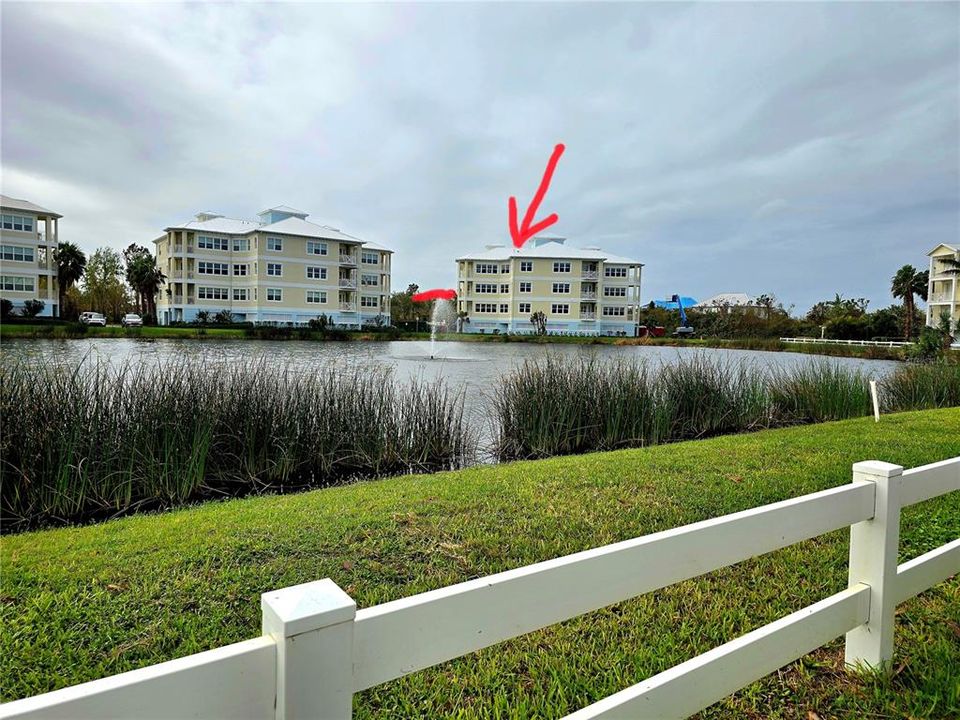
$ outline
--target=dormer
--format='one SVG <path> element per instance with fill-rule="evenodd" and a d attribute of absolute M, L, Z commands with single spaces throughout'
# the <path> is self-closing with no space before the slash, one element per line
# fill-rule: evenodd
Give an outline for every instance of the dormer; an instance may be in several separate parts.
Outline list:
<path fill-rule="evenodd" d="M 196 220 L 202 222 L 224 217 L 223 215 L 215 213 L 209 212 L 200 212 L 195 215 Z"/>
<path fill-rule="evenodd" d="M 288 206 L 282 205 L 262 211 L 258 214 L 261 224 L 272 224 L 291 217 L 295 217 L 304 220 L 308 217 L 308 213 L 300 211 Z"/>
<path fill-rule="evenodd" d="M 535 247 L 539 247 L 549 243 L 554 243 L 562 245 L 565 243 L 566 238 L 554 236 L 547 236 L 544 235 L 540 236 L 535 236 L 533 239 Z"/>

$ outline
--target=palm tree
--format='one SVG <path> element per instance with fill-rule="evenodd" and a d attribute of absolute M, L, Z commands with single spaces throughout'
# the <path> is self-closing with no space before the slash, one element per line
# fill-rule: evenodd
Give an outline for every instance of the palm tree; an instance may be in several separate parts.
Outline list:
<path fill-rule="evenodd" d="M 54 253 L 54 260 L 57 266 L 59 311 L 59 316 L 64 317 L 66 292 L 81 279 L 84 273 L 87 261 L 86 256 L 75 244 L 68 242 L 60 242 Z"/>
<path fill-rule="evenodd" d="M 132 245 L 124 252 L 127 256 L 126 279 L 137 296 L 138 308 L 141 312 L 151 317 L 156 318 L 156 297 L 166 280 L 165 276 L 157 265 L 153 256 L 144 247 L 140 253 L 137 247 Z"/>
<path fill-rule="evenodd" d="M 919 272 L 911 265 L 905 265 L 900 268 L 892 279 L 892 293 L 895 298 L 900 298 L 904 301 L 905 317 L 904 323 L 905 329 L 905 336 L 908 341 L 913 337 L 914 302 L 914 296 L 919 295 L 922 299 L 927 300 L 928 276 L 928 271 Z"/>

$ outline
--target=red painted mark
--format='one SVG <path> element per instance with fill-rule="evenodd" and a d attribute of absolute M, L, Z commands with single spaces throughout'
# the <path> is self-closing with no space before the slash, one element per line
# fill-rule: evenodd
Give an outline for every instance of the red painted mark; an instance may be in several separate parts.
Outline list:
<path fill-rule="evenodd" d="M 451 289 L 434 289 L 418 293 L 412 296 L 412 301 L 417 302 L 424 302 L 437 299 L 448 300 L 452 300 L 456 298 L 456 291 Z"/>
<path fill-rule="evenodd" d="M 564 144 L 557 144 L 554 150 L 537 191 L 524 216 L 522 223 L 518 228 L 517 219 L 518 215 L 516 198 L 512 196 L 508 200 L 509 227 L 513 243 L 518 248 L 522 247 L 529 238 L 544 230 L 558 221 L 557 213 L 553 213 L 543 220 L 531 226 L 535 215 L 549 186 L 555 169 L 560 157 L 565 149 Z"/>

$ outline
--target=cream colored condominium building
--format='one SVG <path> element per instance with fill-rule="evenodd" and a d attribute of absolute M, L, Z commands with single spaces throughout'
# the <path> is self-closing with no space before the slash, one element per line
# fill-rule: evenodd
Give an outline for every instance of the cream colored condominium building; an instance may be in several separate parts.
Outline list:
<path fill-rule="evenodd" d="M 158 299 L 158 322 L 193 321 L 203 309 L 212 315 L 226 309 L 235 320 L 266 324 L 305 324 L 323 314 L 337 325 L 356 327 L 369 324 L 390 324 L 390 294 L 391 250 L 307 220 L 308 214 L 283 205 L 260 212 L 256 221 L 231 219 L 212 213 L 198 213 L 193 220 L 166 228 L 164 235 L 155 240 L 158 264 L 168 280 Z"/>
<path fill-rule="evenodd" d="M 40 316 L 59 316 L 59 303 L 57 277 L 57 267 L 53 256 L 58 244 L 58 221 L 62 216 L 28 201 L 0 195 L 0 213 L 2 217 L 0 224 L 0 297 L 12 301 L 15 312 L 19 312 L 27 300 L 40 300 L 45 304 Z"/>
<path fill-rule="evenodd" d="M 942 315 L 947 315 L 950 319 L 952 332 L 957 333 L 960 326 L 960 274 L 955 266 L 948 265 L 944 260 L 949 258 L 960 262 L 960 245 L 951 245 L 943 243 L 931 250 L 929 254 L 929 278 L 926 320 L 928 326 L 938 326 Z"/>
<path fill-rule="evenodd" d="M 553 334 L 586 334 L 635 336 L 637 328 L 642 265 L 639 261 L 607 253 L 596 247 L 577 248 L 567 245 L 564 238 L 539 236 L 530 240 L 520 249 L 490 244 L 485 251 L 458 258 L 458 311 L 467 315 L 462 330 L 472 333 L 532 333 L 535 329 L 530 319 L 533 313 L 543 312 L 546 317 L 546 332 Z"/>

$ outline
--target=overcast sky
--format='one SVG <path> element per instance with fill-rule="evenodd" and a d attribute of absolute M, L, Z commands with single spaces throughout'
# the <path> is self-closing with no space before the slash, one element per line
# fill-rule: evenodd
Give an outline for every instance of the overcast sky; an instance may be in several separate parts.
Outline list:
<path fill-rule="evenodd" d="M 960 238 L 960 4 L 491 4 L 295 5 L 253 4 L 63 5 L 2 2 L 2 192 L 62 212 L 61 236 L 89 251 L 100 245 L 148 244 L 166 227 L 204 209 L 247 219 L 271 205 L 286 204 L 311 212 L 311 219 L 395 249 L 393 286 L 454 287 L 456 256 L 493 243 L 508 244 L 507 197 L 515 193 L 525 208 L 556 142 L 567 146 L 539 215 L 560 214 L 554 233 L 645 262 L 643 300 L 680 293 L 701 299 L 718 292 L 772 293 L 799 312 L 833 293 L 870 298 L 872 307 L 888 306 L 890 277 L 905 262 L 924 268 L 928 249 Z"/>

